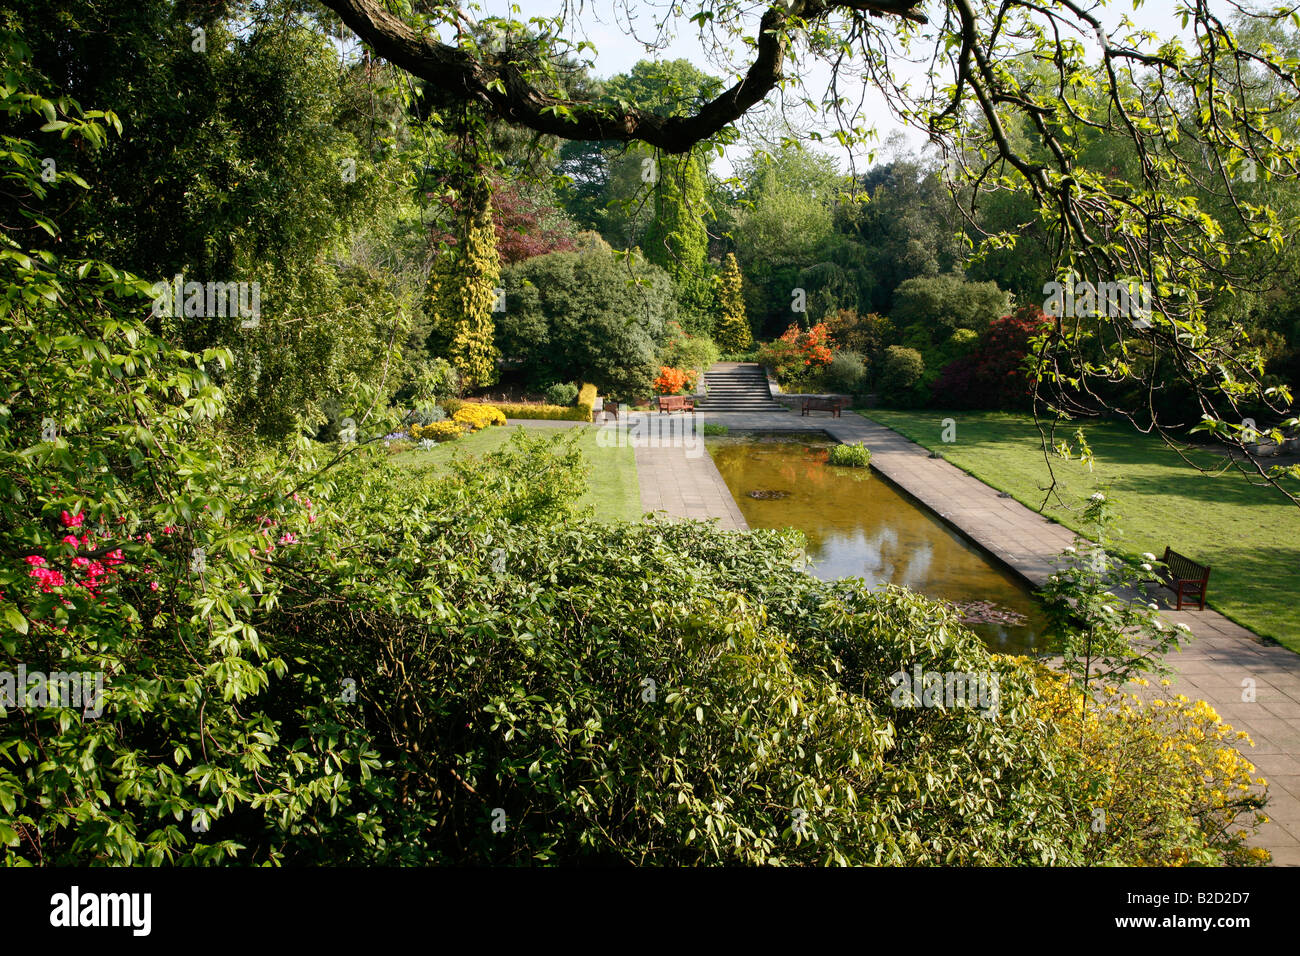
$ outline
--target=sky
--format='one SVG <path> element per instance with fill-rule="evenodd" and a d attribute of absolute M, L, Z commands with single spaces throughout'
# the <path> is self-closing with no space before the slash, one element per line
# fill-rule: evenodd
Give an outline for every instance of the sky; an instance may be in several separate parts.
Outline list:
<path fill-rule="evenodd" d="M 594 60 L 593 74 L 603 78 L 626 70 L 640 59 L 686 59 L 701 69 L 716 75 L 724 75 L 707 53 L 699 28 L 684 17 L 675 21 L 676 33 L 664 39 L 659 51 L 649 51 L 641 41 L 655 39 L 654 20 L 663 18 L 665 0 L 566 0 L 513 0 L 520 12 L 510 14 L 511 0 L 479 0 L 480 17 L 552 17 L 567 8 L 570 23 L 582 24 L 586 38 L 597 48 L 584 54 Z M 1181 30 L 1174 14 L 1177 0 L 1113 0 L 1106 6 L 1081 2 L 1113 31 L 1126 15 L 1139 30 L 1150 30 L 1163 40 L 1179 33 L 1186 42 L 1190 34 Z M 904 125 L 891 114 L 881 93 L 870 87 L 864 88 L 860 121 L 876 130 L 878 146 L 883 147 L 891 135 L 901 136 L 907 148 L 918 152 L 927 144 L 923 134 Z M 816 99 L 826 87 L 831 72 L 827 64 L 817 63 L 802 73 L 809 94 Z M 713 168 L 721 176 L 729 175 L 732 161 L 748 147 L 733 147 Z M 921 63 L 899 71 L 914 83 L 925 83 L 928 70 Z M 806 128 L 817 128 L 828 134 L 835 128 L 825 117 L 804 117 Z M 923 9 L 933 22 L 941 19 L 942 0 L 926 0 Z M 746 22 L 751 35 L 766 4 L 755 1 Z M 1210 9 L 1226 17 L 1232 10 L 1232 0 L 1209 0 Z M 845 169 L 850 159 L 847 149 L 809 144 L 834 154 Z M 859 173 L 869 164 L 861 152 L 856 158 Z M 691 12 L 700 8 L 687 0 L 685 5 Z M 734 74 L 723 78 L 734 83 Z"/>

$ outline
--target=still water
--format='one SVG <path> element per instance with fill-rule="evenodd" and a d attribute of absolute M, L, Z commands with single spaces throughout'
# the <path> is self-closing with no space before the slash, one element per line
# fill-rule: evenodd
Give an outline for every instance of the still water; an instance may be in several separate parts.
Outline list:
<path fill-rule="evenodd" d="M 708 449 L 749 525 L 755 528 L 795 527 L 805 534 L 812 573 L 821 578 L 862 577 L 874 588 L 891 583 L 964 606 L 972 630 L 993 650 L 1008 653 L 1044 653 L 1045 615 L 1027 588 L 947 525 L 871 470 L 828 466 L 825 461 L 832 442 L 805 436 L 732 437 L 709 440 Z"/>

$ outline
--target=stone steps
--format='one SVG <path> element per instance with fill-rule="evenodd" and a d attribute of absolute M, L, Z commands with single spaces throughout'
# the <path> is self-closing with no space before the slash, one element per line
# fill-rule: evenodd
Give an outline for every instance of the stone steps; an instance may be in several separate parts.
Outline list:
<path fill-rule="evenodd" d="M 787 410 L 772 399 L 766 376 L 761 367 L 755 364 L 729 363 L 719 363 L 706 372 L 705 381 L 709 390 L 708 395 L 697 401 L 697 409 L 706 412 L 780 412 Z"/>

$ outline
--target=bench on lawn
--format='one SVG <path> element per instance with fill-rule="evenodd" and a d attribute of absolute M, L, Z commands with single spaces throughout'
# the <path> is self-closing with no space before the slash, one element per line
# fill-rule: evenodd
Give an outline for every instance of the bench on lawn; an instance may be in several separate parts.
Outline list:
<path fill-rule="evenodd" d="M 694 411 L 694 401 L 693 397 L 685 396 L 676 396 L 662 395 L 658 397 L 658 406 L 660 413 L 678 411 Z"/>
<path fill-rule="evenodd" d="M 811 410 L 819 410 L 832 412 L 834 417 L 840 417 L 842 409 L 846 407 L 848 403 L 841 399 L 835 399 L 815 397 L 804 397 L 802 401 L 801 416 L 807 416 Z"/>
<path fill-rule="evenodd" d="M 1161 583 L 1177 594 L 1177 609 L 1181 610 L 1185 599 L 1189 601 L 1194 598 L 1198 600 L 1199 610 L 1204 610 L 1205 598 L 1210 568 L 1174 551 L 1167 546 L 1162 560 L 1165 566 L 1165 571 L 1161 573 Z"/>

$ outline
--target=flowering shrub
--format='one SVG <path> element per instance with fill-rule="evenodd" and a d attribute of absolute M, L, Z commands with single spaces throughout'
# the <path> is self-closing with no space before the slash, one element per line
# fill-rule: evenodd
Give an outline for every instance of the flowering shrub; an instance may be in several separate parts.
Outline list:
<path fill-rule="evenodd" d="M 506 425 L 506 419 L 503 413 L 497 408 L 491 405 L 476 403 L 466 403 L 453 415 L 453 420 L 464 424 L 472 431 L 477 431 L 492 425 Z"/>
<path fill-rule="evenodd" d="M 1100 698 L 1082 697 L 1066 678 L 1044 667 L 1033 709 L 1057 729 L 1058 741 L 1072 752 L 1093 795 L 1088 807 L 1091 838 L 1085 853 L 1089 863 L 1168 866 L 1193 865 L 1260 865 L 1269 861 L 1267 851 L 1246 847 L 1246 839 L 1265 820 L 1258 790 L 1266 781 L 1253 777 L 1255 767 L 1236 749 L 1242 744 L 1254 746 L 1246 732 L 1234 732 L 1207 703 L 1180 695 L 1148 701 L 1108 685 Z M 1197 834 L 1210 837 L 1204 844 L 1192 837 Z M 1134 682 L 1147 688 L 1146 678 Z"/>
<path fill-rule="evenodd" d="M 411 438 L 421 442 L 428 440 L 439 442 L 452 440 L 460 436 L 467 429 L 462 421 L 441 421 L 425 425 L 413 425 L 410 430 Z"/>
<path fill-rule="evenodd" d="M 24 560 L 30 569 L 28 575 L 36 580 L 41 593 L 48 594 L 59 588 L 71 585 L 81 588 L 91 597 L 98 598 L 100 589 L 116 575 L 115 568 L 123 562 L 123 551 L 119 547 L 97 558 L 79 554 L 71 559 L 68 575 L 52 566 L 45 556 L 29 555 Z M 73 533 L 66 534 L 60 542 L 79 552 L 83 549 L 90 554 L 96 553 L 97 536 L 84 528 L 85 513 L 71 514 L 65 510 L 61 512 L 61 524 L 69 531 L 82 530 L 80 537 Z"/>
<path fill-rule="evenodd" d="M 699 374 L 693 370 L 684 370 L 667 366 L 662 366 L 658 377 L 653 381 L 653 388 L 656 394 L 667 395 L 677 394 L 693 388 Z"/>
<path fill-rule="evenodd" d="M 787 382 L 805 377 L 827 367 L 833 359 L 833 339 L 825 322 L 819 322 L 806 332 L 793 323 L 778 340 L 760 346 L 758 357 L 759 362 L 771 369 L 780 382 Z"/>

